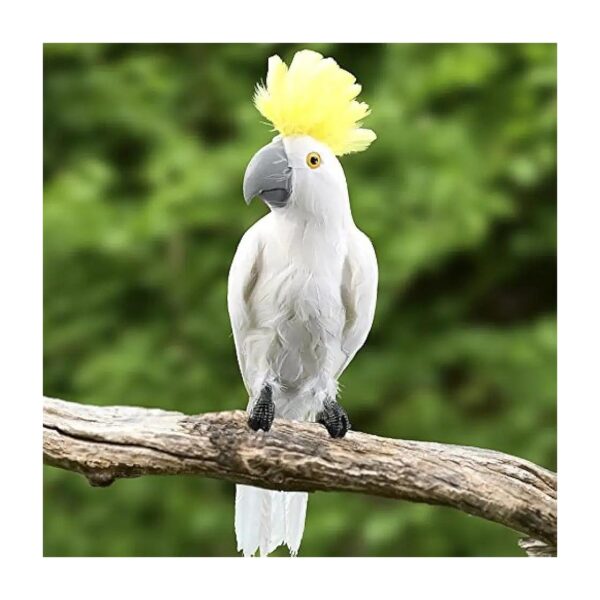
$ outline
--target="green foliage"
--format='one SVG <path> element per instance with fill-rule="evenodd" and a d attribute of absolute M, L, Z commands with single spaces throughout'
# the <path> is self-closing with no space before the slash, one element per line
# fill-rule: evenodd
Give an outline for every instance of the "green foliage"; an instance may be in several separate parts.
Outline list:
<path fill-rule="evenodd" d="M 374 241 L 380 265 L 380 294 L 373 333 L 342 379 L 342 398 L 356 429 L 382 435 L 483 446 L 519 455 L 552 469 L 556 466 L 556 53 L 555 45 L 312 45 L 357 75 L 373 111 L 366 124 L 380 136 L 367 152 L 343 158 L 356 222 Z M 277 52 L 287 61 L 300 46 L 265 45 L 46 45 L 44 53 L 44 173 L 45 177 L 44 254 L 45 394 L 85 403 L 146 405 L 192 413 L 245 407 L 246 399 L 236 363 L 226 309 L 226 276 L 236 245 L 244 231 L 267 210 L 257 201 L 248 210 L 242 201 L 241 182 L 248 159 L 272 137 L 251 103 L 253 86 L 265 74 L 267 56 Z M 202 479 L 149 477 L 119 482 L 107 489 L 92 489 L 76 474 L 44 469 L 45 555 L 235 555 L 232 484 Z M 302 555 L 519 555 L 516 533 L 451 510 L 353 495 L 316 493 L 310 500 Z"/>

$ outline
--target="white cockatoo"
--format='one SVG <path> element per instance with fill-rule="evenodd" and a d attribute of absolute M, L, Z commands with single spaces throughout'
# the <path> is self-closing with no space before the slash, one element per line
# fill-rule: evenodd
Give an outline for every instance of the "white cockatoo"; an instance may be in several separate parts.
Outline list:
<path fill-rule="evenodd" d="M 279 134 L 250 160 L 244 177 L 243 192 L 246 203 L 259 196 L 271 211 L 251 227 L 241 239 L 233 260 L 228 281 L 228 306 L 239 367 L 249 395 L 249 426 L 254 430 L 270 431 L 274 417 L 322 423 L 333 438 L 342 438 L 351 426 L 347 414 L 337 401 L 338 379 L 365 341 L 373 323 L 379 270 L 371 241 L 353 222 L 345 174 L 336 156 L 364 150 L 376 137 L 373 131 L 360 128 L 360 120 L 369 114 L 369 105 L 355 100 L 361 89 L 353 75 L 339 67 L 335 61 L 308 50 L 297 52 L 288 68 L 277 55 L 269 59 L 266 85 L 257 86 L 254 104 Z M 285 543 L 293 556 L 297 554 L 303 533 L 308 495 L 304 492 L 277 492 L 238 484 L 236 488 L 235 525 L 238 548 L 245 556 L 268 553 Z"/>

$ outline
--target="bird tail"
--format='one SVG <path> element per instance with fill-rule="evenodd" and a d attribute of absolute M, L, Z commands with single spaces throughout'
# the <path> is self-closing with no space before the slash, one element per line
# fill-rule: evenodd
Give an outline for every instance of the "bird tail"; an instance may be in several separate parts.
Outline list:
<path fill-rule="evenodd" d="M 297 555 L 304 529 L 308 496 L 307 492 L 288 492 L 274 491 L 243 485 L 236 485 L 235 520 L 235 529 L 237 541 L 237 550 L 243 552 L 244 556 L 252 556 L 259 550 L 261 556 L 265 556 L 272 552 L 280 545 L 287 545 L 292 556 Z"/>

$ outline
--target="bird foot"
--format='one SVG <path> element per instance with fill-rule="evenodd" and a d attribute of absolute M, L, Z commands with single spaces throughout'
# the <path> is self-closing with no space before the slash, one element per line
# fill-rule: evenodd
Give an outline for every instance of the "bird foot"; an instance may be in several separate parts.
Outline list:
<path fill-rule="evenodd" d="M 331 399 L 324 400 L 324 402 L 322 411 L 317 415 L 317 422 L 324 425 L 332 438 L 343 438 L 351 427 L 350 421 L 346 412 L 340 404 L 336 401 Z"/>
<path fill-rule="evenodd" d="M 274 419 L 275 413 L 275 406 L 272 397 L 273 394 L 271 386 L 267 384 L 262 389 L 259 397 L 253 407 L 248 420 L 249 427 L 255 431 L 261 429 L 266 432 L 270 429 Z"/>

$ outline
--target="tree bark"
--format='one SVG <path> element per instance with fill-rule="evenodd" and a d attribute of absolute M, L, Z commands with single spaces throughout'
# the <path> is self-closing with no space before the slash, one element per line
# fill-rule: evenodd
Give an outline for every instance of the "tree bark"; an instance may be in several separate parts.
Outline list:
<path fill-rule="evenodd" d="M 352 431 L 342 440 L 332 440 L 321 425 L 276 419 L 269 433 L 251 431 L 246 424 L 246 414 L 241 411 L 210 413 L 192 416 L 163 410 L 116 406 L 106 407 L 84 405 L 48 398 L 44 402 L 44 460 L 46 464 L 84 474 L 92 485 L 105 486 L 120 478 L 154 474 L 171 475 L 199 475 L 278 490 L 301 491 L 347 491 L 451 507 L 506 526 L 526 535 L 520 546 L 533 556 L 556 555 L 556 474 L 528 461 L 495 451 L 456 445 L 390 439 Z"/>

